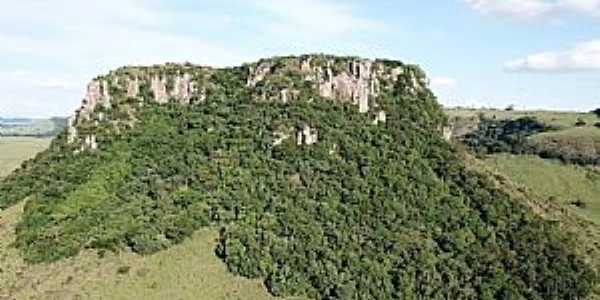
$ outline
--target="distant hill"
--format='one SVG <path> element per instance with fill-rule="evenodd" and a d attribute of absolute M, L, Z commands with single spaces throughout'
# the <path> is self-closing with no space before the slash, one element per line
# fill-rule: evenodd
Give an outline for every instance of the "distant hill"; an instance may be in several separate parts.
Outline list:
<path fill-rule="evenodd" d="M 574 163 L 582 165 L 600 165 L 600 115 L 593 113 L 540 111 L 511 111 L 487 109 L 445 109 L 449 117 L 453 135 L 455 139 L 464 140 L 480 153 L 512 152 L 516 154 L 524 153 L 537 155 L 543 158 L 558 159 L 568 163 Z"/>
<path fill-rule="evenodd" d="M 118 69 L 91 82 L 84 100 L 67 127 L 46 150 L 0 182 L 0 208 L 10 209 L 27 199 L 14 243 L 26 263 L 61 263 L 88 252 L 123 252 L 147 255 L 175 249 L 202 229 L 217 228 L 215 251 L 233 274 L 262 280 L 271 294 L 278 296 L 303 296 L 313 299 L 582 299 L 591 295 L 598 282 L 598 256 L 584 225 L 578 218 L 556 211 L 505 186 L 500 177 L 472 166 L 466 155 L 443 138 L 449 121 L 427 85 L 428 80 L 420 67 L 396 61 L 320 55 L 266 59 L 231 69 L 172 64 Z"/>
<path fill-rule="evenodd" d="M 0 118 L 0 136 L 9 136 L 16 137 L 20 136 L 29 137 L 53 137 L 63 131 L 67 124 L 67 119 L 60 117 L 53 117 L 55 118 L 41 119 L 17 118 Z"/>

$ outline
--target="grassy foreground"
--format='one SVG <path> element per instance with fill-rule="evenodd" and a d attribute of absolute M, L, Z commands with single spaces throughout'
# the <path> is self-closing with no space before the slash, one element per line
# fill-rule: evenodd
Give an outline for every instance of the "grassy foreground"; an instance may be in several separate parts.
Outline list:
<path fill-rule="evenodd" d="M 96 253 L 88 251 L 76 257 L 49 264 L 28 265 L 22 259 L 17 249 L 12 246 L 15 240 L 15 227 L 20 219 L 24 202 L 0 212 L 0 299 L 169 299 L 197 299 L 201 300 L 234 299 L 276 299 L 268 294 L 262 282 L 238 277 L 227 271 L 225 264 L 214 254 L 216 243 L 217 231 L 209 229 L 197 231 L 192 237 L 181 244 L 151 256 L 141 256 L 130 253 L 113 254 L 108 252 L 102 258 Z M 49 139 L 19 138 L 1 138 L 0 143 L 0 177 L 4 176 L 17 167 L 22 161 L 31 157 L 48 146 Z"/>
<path fill-rule="evenodd" d="M 101 259 L 96 253 L 86 252 L 76 257 L 51 264 L 28 265 L 23 262 L 16 249 L 10 246 L 14 239 L 14 227 L 20 216 L 22 208 L 21 204 L 0 213 L 0 268 L 0 299 L 198 299 L 203 300 L 224 299 L 276 299 L 269 295 L 261 282 L 239 278 L 228 272 L 225 265 L 213 254 L 217 232 L 213 230 L 200 230 L 190 239 L 181 244 L 151 256 L 144 257 L 129 253 L 114 254 L 108 253 Z"/>
<path fill-rule="evenodd" d="M 558 203 L 570 206 L 582 215 L 599 224 L 600 224 L 600 172 L 588 168 L 567 164 L 552 160 L 545 160 L 535 156 L 495 155 L 484 161 L 493 169 L 507 176 L 513 181 L 527 187 L 534 193 L 546 199 L 552 199 Z M 579 201 L 583 203 L 580 208 L 571 204 Z"/>

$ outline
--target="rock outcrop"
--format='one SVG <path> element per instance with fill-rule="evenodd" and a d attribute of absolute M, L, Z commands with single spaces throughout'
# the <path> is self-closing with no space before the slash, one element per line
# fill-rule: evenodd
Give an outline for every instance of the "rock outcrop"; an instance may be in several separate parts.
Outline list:
<path fill-rule="evenodd" d="M 360 59 L 352 57 L 339 57 L 323 55 L 310 55 L 298 57 L 283 57 L 268 59 L 233 69 L 240 74 L 246 73 L 245 85 L 251 95 L 261 101 L 278 101 L 284 103 L 292 103 L 303 95 L 316 95 L 328 99 L 350 103 L 356 106 L 361 113 L 375 112 L 374 124 L 386 123 L 386 112 L 379 107 L 378 98 L 382 92 L 402 88 L 406 94 L 415 96 L 422 92 L 428 92 L 427 80 L 419 67 L 392 61 Z M 132 125 L 135 121 L 135 110 L 145 102 L 155 102 L 163 105 L 171 101 L 186 105 L 204 102 L 208 96 L 221 88 L 215 82 L 211 82 L 211 76 L 224 70 L 191 65 L 167 64 L 147 67 L 124 67 L 92 81 L 89 85 L 81 107 L 69 121 L 67 140 L 93 150 L 99 146 L 95 137 L 82 132 L 79 127 L 95 122 Z M 317 141 L 317 133 L 309 127 L 299 131 L 298 140 L 304 145 L 309 145 Z M 111 117 L 111 110 L 119 110 L 121 116 L 130 116 L 129 120 L 115 119 Z M 131 99 L 138 99 L 137 104 L 133 106 Z"/>
<path fill-rule="evenodd" d="M 174 86 L 171 96 L 176 99 L 181 103 L 185 104 L 189 104 L 190 100 L 192 96 L 194 84 L 191 81 L 191 77 L 189 74 L 185 74 L 182 76 L 176 76 L 174 80 Z"/>
<path fill-rule="evenodd" d="M 127 92 L 127 97 L 132 98 L 136 98 L 139 94 L 139 82 L 138 78 L 134 78 L 134 79 L 128 81 Z"/>
<path fill-rule="evenodd" d="M 166 79 L 155 76 L 156 77 L 152 78 L 151 85 L 151 90 L 152 90 L 155 101 L 161 104 L 167 103 L 168 101 L 168 96 L 166 84 Z"/>
<path fill-rule="evenodd" d="M 318 140 L 318 135 L 317 130 L 307 125 L 303 126 L 297 130 L 297 144 L 298 146 L 315 144 Z"/>
<path fill-rule="evenodd" d="M 87 91 L 85 96 L 82 102 L 82 105 L 77 114 L 77 117 L 83 119 L 90 120 L 97 106 L 100 105 L 104 108 L 109 108 L 111 103 L 111 99 L 109 91 L 108 82 L 103 80 L 101 81 L 97 80 L 93 80 L 87 87 Z"/>
<path fill-rule="evenodd" d="M 381 123 L 386 123 L 387 119 L 387 115 L 385 111 L 379 111 L 376 116 L 375 120 L 373 122 L 374 125 L 377 125 Z"/>
<path fill-rule="evenodd" d="M 330 62 L 324 72 L 320 69 L 318 74 L 319 86 L 319 91 L 322 96 L 328 98 L 349 101 L 358 106 L 361 113 L 365 113 L 369 111 L 369 101 L 377 96 L 377 79 L 372 72 L 373 61 L 364 60 L 360 61 L 352 61 L 349 72 L 345 71 L 334 76 L 331 67 Z"/>

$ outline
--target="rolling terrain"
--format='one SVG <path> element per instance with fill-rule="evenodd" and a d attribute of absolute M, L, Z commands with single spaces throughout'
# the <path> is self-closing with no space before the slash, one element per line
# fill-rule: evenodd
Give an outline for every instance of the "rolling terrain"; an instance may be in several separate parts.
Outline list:
<path fill-rule="evenodd" d="M 0 118 L 0 137 L 13 137 L 17 136 L 24 137 L 29 137 L 48 138 L 53 137 L 62 131 L 67 126 L 67 120 L 64 118 L 54 117 L 56 118 L 40 119 L 16 118 Z"/>
<path fill-rule="evenodd" d="M 465 109 L 445 109 L 455 127 L 456 138 L 460 140 L 463 135 L 476 130 L 482 120 L 522 120 L 530 118 L 545 128 L 539 132 L 527 133 L 523 131 L 524 142 L 517 142 L 524 145 L 509 155 L 504 149 L 494 153 L 480 153 L 483 160 L 494 169 L 508 176 L 514 181 L 529 187 L 541 196 L 561 204 L 568 206 L 595 222 L 600 222 L 600 183 L 599 179 L 600 145 L 600 128 L 596 126 L 600 119 L 595 113 L 538 111 L 512 111 L 483 109 L 479 110 Z M 510 139 L 505 140 L 510 143 Z"/>
<path fill-rule="evenodd" d="M 594 225 L 561 205 L 531 194 L 443 139 L 446 116 L 427 85 L 425 74 L 419 67 L 395 61 L 317 55 L 278 57 L 227 69 L 171 64 L 147 67 L 125 67 L 95 79 L 70 125 L 43 151 L 0 182 L 0 202 L 5 242 L 6 292 L 10 297 L 46 297 L 123 298 L 151 296 L 188 298 L 198 291 L 198 281 L 222 288 L 211 297 L 254 299 L 275 296 L 294 296 L 324 299 L 575 299 L 593 297 L 598 284 L 598 241 Z"/>
<path fill-rule="evenodd" d="M 600 172 L 596 169 L 563 163 L 555 160 L 545 160 L 535 156 L 527 155 L 520 156 L 502 154 L 491 156 L 483 161 L 497 172 L 507 175 L 513 181 L 527 187 L 534 193 L 550 201 L 567 206 L 600 225 Z"/>

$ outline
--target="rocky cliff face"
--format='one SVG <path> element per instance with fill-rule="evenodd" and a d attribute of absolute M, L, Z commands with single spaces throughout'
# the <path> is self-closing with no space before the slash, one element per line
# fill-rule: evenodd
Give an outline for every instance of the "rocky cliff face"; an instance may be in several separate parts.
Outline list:
<path fill-rule="evenodd" d="M 373 124 L 385 123 L 386 119 L 386 112 L 380 109 L 377 100 L 381 93 L 393 91 L 397 95 L 408 95 L 417 96 L 421 93 L 430 93 L 427 79 L 419 67 L 394 61 L 360 59 L 352 57 L 338 57 L 322 55 L 307 55 L 298 57 L 282 57 L 262 60 L 258 62 L 231 69 L 220 69 L 190 65 L 169 64 L 146 67 L 125 67 L 95 79 L 89 85 L 81 106 L 70 119 L 67 134 L 69 143 L 81 145 L 81 150 L 98 148 L 98 143 L 94 128 L 107 122 L 116 126 L 134 124 L 136 108 L 148 102 L 163 104 L 173 102 L 185 105 L 202 103 L 210 93 L 221 88 L 214 77 L 228 70 L 245 77 L 247 91 L 258 101 L 280 101 L 284 103 L 292 102 L 302 95 L 318 96 L 337 101 L 349 102 L 357 106 L 360 113 L 373 113 Z M 316 142 L 317 134 L 309 127 L 298 130 L 297 134 L 302 144 L 310 144 Z M 119 118 L 107 117 L 111 111 L 119 111 Z"/>

